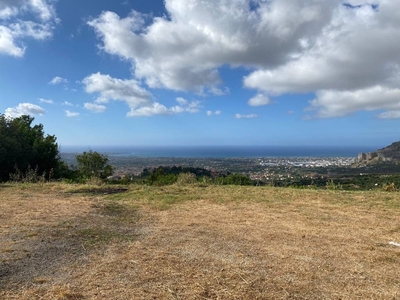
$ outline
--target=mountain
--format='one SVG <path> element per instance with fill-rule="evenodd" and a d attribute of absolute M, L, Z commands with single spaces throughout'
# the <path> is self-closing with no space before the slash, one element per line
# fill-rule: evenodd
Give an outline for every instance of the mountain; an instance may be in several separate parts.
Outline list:
<path fill-rule="evenodd" d="M 372 163 L 381 162 L 400 161 L 400 141 L 396 142 L 395 142 L 390 145 L 386 147 L 373 152 L 365 153 L 359 153 L 357 160 L 358 163 Z"/>

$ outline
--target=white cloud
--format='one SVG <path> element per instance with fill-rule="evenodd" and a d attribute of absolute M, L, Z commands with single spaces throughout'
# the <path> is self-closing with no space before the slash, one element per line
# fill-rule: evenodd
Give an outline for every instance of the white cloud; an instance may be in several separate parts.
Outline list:
<path fill-rule="evenodd" d="M 113 78 L 109 75 L 105 75 L 100 73 L 96 73 L 85 78 L 82 82 L 85 86 L 86 93 L 95 93 L 100 94 L 96 101 L 98 103 L 107 103 L 111 100 L 122 101 L 126 102 L 131 109 L 135 109 L 141 106 L 146 106 L 151 104 L 151 94 L 140 86 L 138 81 L 132 79 L 128 80 Z"/>
<path fill-rule="evenodd" d="M 176 98 L 176 101 L 181 105 L 187 105 L 189 103 L 188 100 L 185 99 L 181 97 L 177 97 L 179 98 Z"/>
<path fill-rule="evenodd" d="M 80 115 L 80 113 L 67 110 L 65 110 L 66 116 L 69 117 L 76 117 Z"/>
<path fill-rule="evenodd" d="M 167 16 L 152 18 L 134 11 L 124 18 L 108 11 L 88 23 L 95 31 L 101 42 L 100 47 L 107 53 L 121 57 L 131 63 L 135 78 L 142 79 L 152 88 L 165 88 L 175 90 L 194 90 L 201 93 L 205 90 L 214 94 L 223 93 L 221 76 L 218 70 L 222 67 L 243 67 L 250 72 L 243 81 L 245 87 L 257 90 L 265 97 L 257 96 L 249 101 L 250 105 L 266 105 L 270 96 L 292 93 L 317 93 L 317 99 L 313 106 L 317 110 L 314 117 L 331 117 L 346 115 L 346 111 L 363 110 L 365 106 L 378 110 L 386 109 L 378 94 L 371 104 L 345 103 L 331 100 L 327 102 L 322 101 L 319 95 L 334 93 L 341 95 L 370 89 L 379 86 L 386 90 L 396 91 L 400 78 L 400 20 L 398 16 L 400 2 L 391 0 L 375 0 L 372 6 L 370 1 L 358 0 L 345 1 L 355 7 L 346 6 L 342 0 L 306 0 L 302 1 L 284 0 L 165 0 Z"/>
<path fill-rule="evenodd" d="M 173 113 L 173 111 L 169 109 L 168 109 L 163 105 L 159 103 L 155 102 L 151 106 L 147 106 L 136 109 L 131 109 L 127 116 L 130 117 L 148 116 L 161 115 L 169 115 Z"/>
<path fill-rule="evenodd" d="M 39 101 L 40 103 L 53 104 L 54 104 L 54 101 L 50 99 L 46 99 L 40 98 Z"/>
<path fill-rule="evenodd" d="M 25 47 L 18 47 L 15 43 L 15 38 L 12 31 L 8 28 L 0 25 L 0 54 L 4 53 L 5 54 L 17 57 L 21 57 L 24 55 L 25 51 Z"/>
<path fill-rule="evenodd" d="M 7 6 L 4 8 L 2 10 L 0 5 L 0 19 L 6 20 L 17 15 L 18 14 L 18 10 L 16 7 L 8 6 Z"/>
<path fill-rule="evenodd" d="M 259 116 L 256 114 L 249 114 L 245 115 L 241 114 L 235 114 L 235 118 L 240 119 L 249 119 L 256 118 Z"/>
<path fill-rule="evenodd" d="M 184 112 L 191 113 L 196 113 L 200 111 L 200 101 L 193 101 L 189 102 L 188 100 L 178 97 L 176 100 L 180 105 L 168 108 L 165 106 L 157 102 L 155 102 L 148 106 L 144 106 L 140 108 L 136 109 L 132 109 L 127 115 L 129 117 L 152 116 L 157 115 L 168 115 L 184 113 Z"/>
<path fill-rule="evenodd" d="M 380 86 L 376 86 L 370 88 L 352 91 L 341 91 L 343 92 L 332 90 L 320 91 L 316 93 L 316 98 L 311 101 L 308 110 L 316 110 L 316 117 L 322 118 L 339 117 L 348 115 L 358 111 L 371 111 L 383 109 L 389 111 L 380 116 L 389 116 L 394 114 L 392 113 L 400 110 L 400 88 L 394 89 Z"/>
<path fill-rule="evenodd" d="M 51 37 L 56 23 L 58 23 L 55 10 L 51 0 L 19 0 L 9 1 L 1 0 L 0 5 L 0 54 L 3 54 L 17 57 L 21 57 L 24 55 L 26 48 L 24 42 L 26 38 L 32 38 L 36 40 L 44 40 Z"/>
<path fill-rule="evenodd" d="M 50 1 L 42 0 L 29 0 L 27 5 L 31 7 L 33 12 L 34 12 L 39 16 L 42 21 L 48 21 L 56 17 L 56 15 L 54 7 L 49 3 L 51 3 Z"/>
<path fill-rule="evenodd" d="M 269 98 L 269 97 L 263 94 L 259 93 L 248 101 L 248 105 L 253 106 L 262 106 L 267 105 L 272 103 L 272 102 Z"/>
<path fill-rule="evenodd" d="M 206 112 L 207 116 L 218 115 L 219 115 L 223 112 L 219 110 L 218 110 L 214 112 L 209 110 L 209 111 Z"/>
<path fill-rule="evenodd" d="M 52 26 L 49 24 L 40 24 L 30 21 L 19 21 L 18 23 L 10 24 L 9 27 L 11 30 L 13 34 L 14 38 L 26 37 L 30 37 L 35 39 L 38 40 L 44 40 L 50 38 L 52 35 Z"/>
<path fill-rule="evenodd" d="M 120 79 L 114 78 L 109 75 L 105 75 L 100 73 L 96 73 L 85 78 L 82 82 L 84 84 L 86 93 L 94 93 L 98 94 L 98 98 L 94 102 L 98 104 L 106 104 L 110 101 L 122 101 L 126 103 L 130 109 L 126 116 L 130 117 L 175 114 L 184 112 L 193 113 L 198 112 L 201 106 L 199 101 L 189 101 L 181 97 L 175 98 L 179 105 L 168 108 L 162 104 L 152 100 L 152 95 L 146 90 L 140 86 L 138 81 L 133 79 Z M 101 110 L 105 111 L 105 106 L 102 106 Z M 97 111 L 96 106 L 94 111 Z"/>
<path fill-rule="evenodd" d="M 377 118 L 382 119 L 400 119 L 400 110 L 396 110 L 398 111 L 390 111 L 381 113 L 376 116 Z"/>
<path fill-rule="evenodd" d="M 57 76 L 53 78 L 48 84 L 53 85 L 57 85 L 63 83 L 68 83 L 68 80 L 64 78 Z"/>
<path fill-rule="evenodd" d="M 11 108 L 7 108 L 5 111 L 5 115 L 13 118 L 22 116 L 23 115 L 41 115 L 45 114 L 46 111 L 41 107 L 37 105 L 29 103 L 20 103 L 17 107 Z"/>
<path fill-rule="evenodd" d="M 211 88 L 210 86 L 210 90 L 211 94 L 218 96 L 221 96 L 230 94 L 230 89 L 227 87 L 226 87 L 222 89 L 212 86 Z"/>
<path fill-rule="evenodd" d="M 200 111 L 201 106 L 201 102 L 199 101 L 193 101 L 189 103 L 185 106 L 184 107 L 185 111 L 191 113 L 196 113 Z"/>
<path fill-rule="evenodd" d="M 63 105 L 68 106 L 73 106 L 73 104 L 67 101 L 65 101 L 61 104 Z"/>
<path fill-rule="evenodd" d="M 94 103 L 84 103 L 84 108 L 87 110 L 91 111 L 95 113 L 101 113 L 105 111 L 106 109 L 107 108 L 103 105 L 99 105 Z"/>
<path fill-rule="evenodd" d="M 249 1 L 240 0 L 224 1 L 207 0 L 203 1 L 193 0 L 167 0 L 165 3 L 169 18 L 154 18 L 152 24 L 145 28 L 144 15 L 134 11 L 124 19 L 112 12 L 104 12 L 96 19 L 89 22 L 103 43 L 102 49 L 110 54 L 117 55 L 132 61 L 136 77 L 145 79 L 147 84 L 152 87 L 164 87 L 176 90 L 201 90 L 209 87 L 218 93 L 223 91 L 214 89 L 222 82 L 217 68 L 226 64 L 233 66 L 272 66 L 283 61 L 287 55 L 299 47 L 297 39 L 301 34 L 313 38 L 319 28 L 329 20 L 333 5 L 326 1 L 304 1 L 300 2 L 288 1 L 256 1 L 259 8 L 251 9 Z M 313 2 L 313 8 L 308 6 Z"/>

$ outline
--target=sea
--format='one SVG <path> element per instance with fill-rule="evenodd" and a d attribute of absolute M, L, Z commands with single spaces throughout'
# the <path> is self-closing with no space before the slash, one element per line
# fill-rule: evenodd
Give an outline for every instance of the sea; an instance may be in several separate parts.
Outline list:
<path fill-rule="evenodd" d="M 358 153 L 363 152 L 371 152 L 378 148 L 363 146 L 272 146 L 95 146 L 91 147 L 83 146 L 61 146 L 61 153 L 74 153 L 78 154 L 90 150 L 111 156 L 138 157 L 164 157 L 187 158 L 246 158 L 269 157 L 357 157 Z"/>

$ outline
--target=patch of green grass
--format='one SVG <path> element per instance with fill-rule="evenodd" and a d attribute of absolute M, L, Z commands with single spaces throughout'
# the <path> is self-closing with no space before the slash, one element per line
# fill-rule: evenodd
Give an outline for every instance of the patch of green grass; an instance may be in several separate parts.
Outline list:
<path fill-rule="evenodd" d="M 127 193 L 119 194 L 115 194 L 107 196 L 106 199 L 119 202 L 132 207 L 137 207 L 141 205 L 149 205 L 151 208 L 163 210 L 167 209 L 174 205 L 183 203 L 187 201 L 199 200 L 204 192 L 204 188 L 200 188 L 194 185 L 192 186 L 181 186 L 175 185 L 159 187 L 155 186 L 136 186 L 132 185 Z"/>

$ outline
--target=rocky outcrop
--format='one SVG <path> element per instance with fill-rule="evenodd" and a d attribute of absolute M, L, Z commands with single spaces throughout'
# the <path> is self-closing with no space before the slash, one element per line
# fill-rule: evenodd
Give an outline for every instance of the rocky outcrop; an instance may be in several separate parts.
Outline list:
<path fill-rule="evenodd" d="M 373 152 L 367 153 L 359 153 L 357 160 L 358 163 L 382 162 L 400 161 L 400 142 L 396 142 L 386 147 Z"/>

